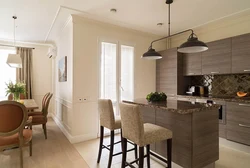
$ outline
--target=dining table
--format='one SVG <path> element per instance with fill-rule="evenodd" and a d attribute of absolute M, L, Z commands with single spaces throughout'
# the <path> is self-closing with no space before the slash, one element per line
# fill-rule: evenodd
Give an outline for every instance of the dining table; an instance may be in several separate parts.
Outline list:
<path fill-rule="evenodd" d="M 37 104 L 34 99 L 21 99 L 20 102 L 21 104 L 23 102 L 24 105 L 28 111 L 31 111 L 39 108 Z"/>

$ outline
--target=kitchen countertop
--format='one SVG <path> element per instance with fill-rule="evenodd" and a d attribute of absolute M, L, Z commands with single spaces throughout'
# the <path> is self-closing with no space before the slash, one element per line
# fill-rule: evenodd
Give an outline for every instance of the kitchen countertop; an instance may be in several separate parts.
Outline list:
<path fill-rule="evenodd" d="M 214 108 L 218 108 L 219 107 L 218 105 L 214 105 L 201 103 L 193 103 L 186 101 L 173 100 L 169 100 L 162 102 L 149 102 L 144 98 L 139 98 L 141 99 L 136 99 L 131 101 L 123 100 L 124 103 L 137 104 L 135 105 L 146 106 L 156 108 L 163 109 L 167 110 L 171 112 L 175 112 L 181 114 L 188 114 L 196 112 L 200 112 L 205 110 L 209 110 Z"/>
<path fill-rule="evenodd" d="M 178 95 L 177 98 L 179 97 L 188 98 L 202 99 L 217 100 L 230 102 L 245 103 L 250 103 L 250 97 L 245 97 L 241 98 L 236 96 L 199 96 L 183 95 Z"/>

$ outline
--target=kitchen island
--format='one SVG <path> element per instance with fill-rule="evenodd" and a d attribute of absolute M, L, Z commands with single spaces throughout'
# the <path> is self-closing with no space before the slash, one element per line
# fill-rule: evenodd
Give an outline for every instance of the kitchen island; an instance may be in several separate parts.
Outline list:
<path fill-rule="evenodd" d="M 136 99 L 132 101 L 122 101 L 125 103 L 135 104 L 139 105 L 143 115 L 144 122 L 154 124 L 170 129 L 173 133 L 173 150 L 172 154 L 173 162 L 182 167 L 187 168 L 194 168 L 213 167 L 215 161 L 219 159 L 219 139 L 218 116 L 218 105 L 214 105 L 197 103 L 193 103 L 185 101 L 171 100 L 167 100 L 166 102 L 150 103 L 145 99 Z M 158 142 L 154 144 L 151 144 L 151 150 L 156 153 L 166 158 L 167 152 L 167 146 L 165 141 L 161 142 Z"/>

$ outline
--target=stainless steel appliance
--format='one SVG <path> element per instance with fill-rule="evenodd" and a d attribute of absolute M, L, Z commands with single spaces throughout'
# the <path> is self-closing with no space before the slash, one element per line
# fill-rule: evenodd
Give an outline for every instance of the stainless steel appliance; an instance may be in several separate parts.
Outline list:
<path fill-rule="evenodd" d="M 218 110 L 219 115 L 218 120 L 219 118 L 219 123 L 224 124 L 226 124 L 226 102 L 224 101 L 218 101 L 206 99 L 196 99 L 196 102 L 205 103 L 217 104 L 221 106 L 220 107 Z"/>
<path fill-rule="evenodd" d="M 189 87 L 188 88 L 188 92 L 187 90 L 186 94 L 194 96 L 208 96 L 208 87 L 204 86 L 191 86 Z"/>

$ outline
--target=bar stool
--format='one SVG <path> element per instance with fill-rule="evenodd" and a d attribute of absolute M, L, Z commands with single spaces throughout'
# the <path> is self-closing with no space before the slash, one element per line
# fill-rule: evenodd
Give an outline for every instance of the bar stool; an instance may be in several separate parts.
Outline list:
<path fill-rule="evenodd" d="M 103 147 L 104 148 L 110 150 L 109 155 L 108 168 L 110 168 L 112 163 L 112 157 L 118 155 L 123 153 L 121 152 L 114 154 L 113 155 L 114 145 L 122 142 L 121 141 L 115 142 L 114 141 L 114 130 L 121 129 L 121 122 L 120 118 L 115 118 L 114 114 L 113 107 L 111 100 L 107 99 L 99 99 L 98 102 L 98 106 L 100 118 L 100 140 L 98 157 L 97 162 L 98 164 L 100 161 Z M 111 135 L 110 138 L 110 145 L 105 146 L 104 144 L 103 146 L 104 131 L 104 127 L 110 130 Z M 137 153 L 137 145 L 130 142 L 130 143 L 134 145 L 134 148 L 126 151 L 128 152 L 134 150 L 135 150 L 135 156 L 136 160 L 138 158 Z M 123 146 L 121 143 L 121 147 L 123 148 Z M 122 134 L 122 129 L 121 131 L 121 136 Z"/>
<path fill-rule="evenodd" d="M 122 160 L 122 168 L 124 168 L 127 166 L 133 167 L 135 166 L 131 165 L 139 160 L 139 168 L 143 168 L 143 166 L 144 158 L 147 157 L 147 162 L 148 168 L 150 168 L 150 154 L 151 154 L 162 161 L 166 162 L 168 164 L 168 168 L 171 168 L 172 148 L 172 131 L 169 130 L 165 128 L 152 124 L 147 123 L 143 125 L 143 120 L 142 115 L 139 109 L 139 106 L 130 104 L 120 103 L 120 108 L 122 128 L 123 132 L 122 133 L 123 155 Z M 150 144 L 154 143 L 158 141 L 164 141 L 162 140 L 167 140 L 167 160 L 151 152 L 150 151 Z M 126 162 L 126 156 L 127 140 L 129 140 L 133 142 L 139 146 L 139 158 L 134 161 L 130 162 L 131 163 Z M 144 154 L 144 146 L 146 146 L 146 150 L 147 152 L 145 156 Z"/>

